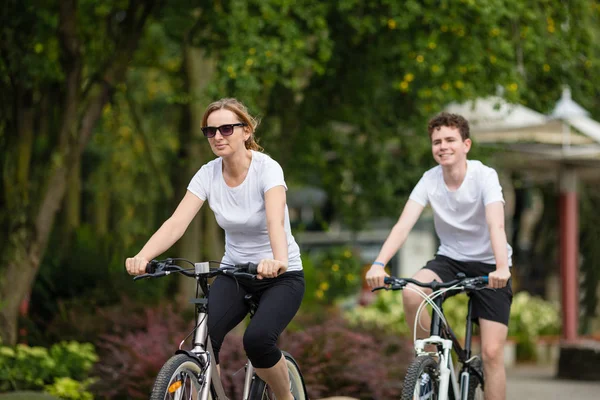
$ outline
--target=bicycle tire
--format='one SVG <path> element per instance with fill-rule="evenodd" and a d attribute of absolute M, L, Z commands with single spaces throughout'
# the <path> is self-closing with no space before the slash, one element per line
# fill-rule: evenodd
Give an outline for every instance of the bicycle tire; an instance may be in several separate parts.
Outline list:
<path fill-rule="evenodd" d="M 189 398 L 193 398 L 190 394 L 201 390 L 202 386 L 199 382 L 199 377 L 203 370 L 202 366 L 194 359 L 184 354 L 177 354 L 169 359 L 162 367 L 157 376 L 150 396 L 150 400 L 171 400 Z"/>
<path fill-rule="evenodd" d="M 402 392 L 402 400 L 427 399 L 434 400 L 438 400 L 439 384 L 439 367 L 437 361 L 432 357 L 427 355 L 423 355 L 417 357 L 409 366 L 404 380 Z"/>
<path fill-rule="evenodd" d="M 469 384 L 467 400 L 484 400 L 484 383 L 481 378 L 483 377 L 483 367 L 480 359 L 476 359 L 471 362 L 471 367 L 476 371 L 470 370 L 469 375 Z"/>
<path fill-rule="evenodd" d="M 282 352 L 285 358 L 290 378 L 290 389 L 296 400 L 308 400 L 308 397 L 303 377 L 297 362 L 295 360 L 288 352 Z M 275 399 L 273 393 L 265 382 L 255 374 L 250 387 L 249 396 L 249 400 L 271 400 Z"/>

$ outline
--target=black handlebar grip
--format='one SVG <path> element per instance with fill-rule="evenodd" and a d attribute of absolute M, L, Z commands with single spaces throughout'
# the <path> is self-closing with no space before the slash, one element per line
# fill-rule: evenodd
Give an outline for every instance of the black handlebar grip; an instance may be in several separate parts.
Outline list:
<path fill-rule="evenodd" d="M 145 271 L 147 274 L 151 274 L 155 273 L 157 264 L 156 260 L 153 260 L 147 264 L 145 270 Z"/>
<path fill-rule="evenodd" d="M 258 270 L 258 264 L 253 263 L 249 262 L 248 264 L 247 262 L 247 271 L 248 273 L 253 275 L 257 275 L 258 273 L 257 268 Z"/>

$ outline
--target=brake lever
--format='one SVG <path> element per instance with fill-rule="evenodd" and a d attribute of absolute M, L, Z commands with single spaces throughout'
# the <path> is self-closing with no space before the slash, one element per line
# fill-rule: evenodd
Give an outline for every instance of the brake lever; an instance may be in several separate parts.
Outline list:
<path fill-rule="evenodd" d="M 233 274 L 234 276 L 240 278 L 238 277 L 247 278 L 252 280 L 256 280 L 257 279 L 257 275 L 252 274 L 248 273 L 238 272 Z"/>
<path fill-rule="evenodd" d="M 144 274 L 136 276 L 133 279 L 134 281 L 142 279 L 158 277 L 168 275 L 173 271 L 160 271 L 160 272 L 152 274 Z"/>
<path fill-rule="evenodd" d="M 371 292 L 374 292 L 380 290 L 391 290 L 386 286 L 380 286 L 382 287 L 377 287 L 372 289 Z"/>

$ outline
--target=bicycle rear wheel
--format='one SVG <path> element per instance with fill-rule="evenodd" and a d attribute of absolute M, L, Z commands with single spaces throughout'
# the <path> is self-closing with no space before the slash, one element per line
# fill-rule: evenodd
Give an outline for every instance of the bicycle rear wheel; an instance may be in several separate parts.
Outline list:
<path fill-rule="evenodd" d="M 184 354 L 177 354 L 169 359 L 162 367 L 156 379 L 150 396 L 150 400 L 195 400 L 200 398 L 200 393 L 203 386 L 200 382 L 200 377 L 204 370 L 198 362 L 198 361 Z"/>
<path fill-rule="evenodd" d="M 304 380 L 298 365 L 292 356 L 288 352 L 283 352 L 287 365 L 290 381 L 290 390 L 296 400 L 308 400 Z M 274 400 L 275 398 L 274 394 L 268 385 L 256 375 L 255 375 L 250 388 L 249 400 Z"/>
<path fill-rule="evenodd" d="M 416 358 L 410 365 L 405 376 L 402 393 L 402 400 L 434 400 L 438 399 L 439 387 L 439 369 L 438 364 L 434 358 L 430 356 L 424 355 Z"/>

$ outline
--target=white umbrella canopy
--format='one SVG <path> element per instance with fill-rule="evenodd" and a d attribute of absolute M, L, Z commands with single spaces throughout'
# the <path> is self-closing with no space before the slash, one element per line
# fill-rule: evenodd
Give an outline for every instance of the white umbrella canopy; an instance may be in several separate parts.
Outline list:
<path fill-rule="evenodd" d="M 572 100 L 570 92 L 566 87 L 550 118 L 524 106 L 510 103 L 499 97 L 488 97 L 467 102 L 462 104 L 452 103 L 445 110 L 462 115 L 469 121 L 472 136 L 477 143 L 502 146 L 506 151 L 498 155 L 497 162 L 508 169 L 525 171 L 543 179 L 554 179 L 559 168 L 565 165 L 571 165 L 581 171 L 584 179 L 600 179 L 600 124 L 589 117 L 588 112 Z"/>
<path fill-rule="evenodd" d="M 446 107 L 446 111 L 451 113 L 460 114 L 468 120 L 472 132 L 480 133 L 521 129 L 527 127 L 541 125 L 547 122 L 546 116 L 522 105 L 509 103 L 503 98 L 496 96 L 489 96 L 489 97 L 472 100 L 461 104 L 457 103 L 451 103 Z"/>

